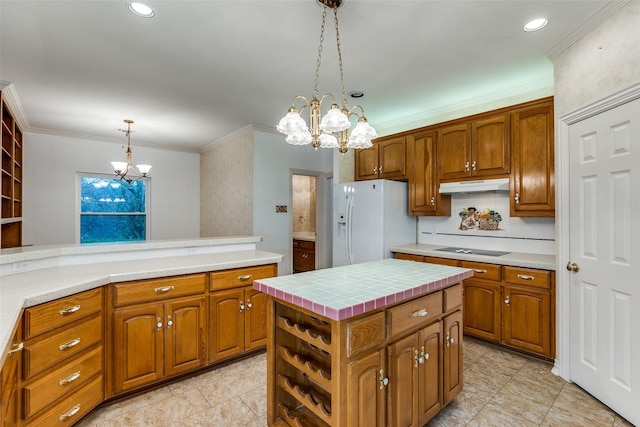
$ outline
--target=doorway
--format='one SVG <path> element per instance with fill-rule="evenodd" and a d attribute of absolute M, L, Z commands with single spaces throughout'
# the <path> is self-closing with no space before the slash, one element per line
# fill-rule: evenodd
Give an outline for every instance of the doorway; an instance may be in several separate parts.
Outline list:
<path fill-rule="evenodd" d="M 328 223 L 330 206 L 330 192 L 328 192 L 331 176 L 322 172 L 301 170 L 290 170 L 291 198 L 290 205 L 292 206 L 290 218 L 291 241 L 290 250 L 290 273 L 297 273 L 330 267 L 330 257 L 327 249 L 331 247 L 331 231 Z"/>

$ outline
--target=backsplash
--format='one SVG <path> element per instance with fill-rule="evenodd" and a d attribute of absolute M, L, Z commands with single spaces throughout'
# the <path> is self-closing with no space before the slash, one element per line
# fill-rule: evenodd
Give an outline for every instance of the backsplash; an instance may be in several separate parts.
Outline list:
<path fill-rule="evenodd" d="M 451 217 L 418 217 L 418 243 L 512 251 L 517 252 L 547 254 L 551 255 L 555 254 L 555 218 L 532 218 L 510 217 L 509 197 L 508 193 L 475 193 L 451 195 Z"/>

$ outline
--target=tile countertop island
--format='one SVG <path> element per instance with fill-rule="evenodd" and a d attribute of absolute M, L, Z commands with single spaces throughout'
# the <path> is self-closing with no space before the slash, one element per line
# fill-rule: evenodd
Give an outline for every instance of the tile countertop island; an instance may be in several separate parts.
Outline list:
<path fill-rule="evenodd" d="M 5 360 L 10 341 L 23 309 L 112 283 L 180 275 L 281 262 L 283 255 L 255 249 L 257 243 L 263 239 L 259 236 L 232 237 L 155 241 L 128 244 L 98 245 L 68 245 L 9 249 L 0 251 L 0 367 Z"/>
<path fill-rule="evenodd" d="M 441 251 L 437 249 L 447 247 L 443 245 L 423 244 L 407 244 L 389 248 L 392 253 L 402 253 L 415 255 L 436 257 L 488 263 L 518 267 L 533 268 L 545 270 L 556 270 L 556 257 L 553 255 L 513 252 L 500 256 L 489 256 Z"/>
<path fill-rule="evenodd" d="M 395 259 L 376 261 L 254 281 L 254 288 L 270 296 L 267 313 L 267 425 L 276 427 L 294 425 L 345 427 L 353 425 L 384 425 L 388 419 L 390 425 L 409 425 L 410 418 L 422 426 L 452 400 L 462 389 L 462 281 L 475 273 L 470 269 Z"/>

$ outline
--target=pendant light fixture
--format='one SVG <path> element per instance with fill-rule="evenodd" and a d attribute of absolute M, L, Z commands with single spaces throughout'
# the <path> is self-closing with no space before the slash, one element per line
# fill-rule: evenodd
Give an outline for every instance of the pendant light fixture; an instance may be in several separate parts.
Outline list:
<path fill-rule="evenodd" d="M 131 131 L 131 126 L 134 122 L 133 120 L 125 119 L 124 121 L 127 125 L 127 129 L 118 129 L 118 131 L 124 132 L 127 138 L 126 155 L 126 162 L 121 162 L 115 161 L 111 163 L 117 176 L 129 183 L 135 180 L 147 177 L 152 166 L 141 164 L 134 167 L 131 160 L 132 154 L 130 143 L 130 136 L 133 131 Z"/>
<path fill-rule="evenodd" d="M 323 12 L 315 75 L 314 87 L 311 101 L 300 95 L 295 96 L 287 113 L 280 121 L 277 127 L 278 131 L 286 135 L 286 141 L 293 145 L 305 145 L 310 144 L 315 148 L 338 148 L 340 153 L 346 153 L 349 148 L 360 149 L 368 148 L 372 146 L 371 140 L 377 137 L 377 133 L 369 124 L 364 114 L 364 110 L 359 104 L 348 109 L 345 91 L 337 11 L 343 0 L 317 0 L 323 7 Z M 320 97 L 318 89 L 319 71 L 320 67 L 326 17 L 328 8 L 333 9 L 336 34 L 336 39 L 341 86 L 342 106 L 338 105 L 334 96 L 330 93 L 325 94 Z M 322 103 L 330 97 L 333 101 L 326 113 L 322 116 L 321 109 Z M 350 117 L 357 116 L 357 123 L 350 136 L 348 132 L 351 125 Z M 309 126 L 300 114 L 305 108 L 309 108 Z M 295 106 L 301 104 L 300 109 Z"/>

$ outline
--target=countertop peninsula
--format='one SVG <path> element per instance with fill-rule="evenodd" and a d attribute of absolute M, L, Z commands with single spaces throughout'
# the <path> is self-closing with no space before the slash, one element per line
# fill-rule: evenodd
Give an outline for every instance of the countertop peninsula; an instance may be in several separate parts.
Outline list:
<path fill-rule="evenodd" d="M 155 241 L 127 244 L 99 245 L 69 245 L 8 249 L 0 252 L 0 351 L 0 366 L 4 362 L 8 346 L 23 309 L 111 283 L 196 273 L 281 262 L 283 255 L 255 249 L 257 243 L 263 239 L 259 236 L 232 237 Z M 24 267 L 25 271 L 16 271 Z"/>

